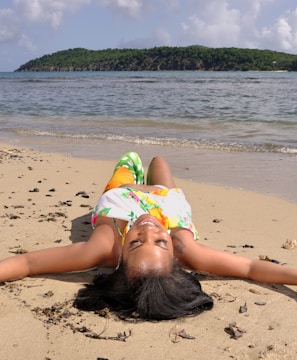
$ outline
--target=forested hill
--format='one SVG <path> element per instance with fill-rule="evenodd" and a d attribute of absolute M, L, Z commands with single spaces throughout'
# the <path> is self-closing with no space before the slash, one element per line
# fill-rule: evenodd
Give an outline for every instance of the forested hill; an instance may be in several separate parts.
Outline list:
<path fill-rule="evenodd" d="M 123 49 L 89 50 L 81 48 L 69 49 L 44 56 L 30 61 L 20 67 L 15 71 L 135 71 L 180 70 L 231 71 L 246 71 L 250 70 L 259 71 L 276 71 L 280 70 L 297 71 L 297 55 L 266 50 L 231 48 L 209 48 L 201 46 L 189 46 L 187 47 L 159 47 L 148 49 Z"/>

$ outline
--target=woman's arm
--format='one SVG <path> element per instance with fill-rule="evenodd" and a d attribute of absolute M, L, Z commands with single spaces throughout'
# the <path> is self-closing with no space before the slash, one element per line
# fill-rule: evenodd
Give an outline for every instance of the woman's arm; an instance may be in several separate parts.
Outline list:
<path fill-rule="evenodd" d="M 192 233 L 184 229 L 176 229 L 172 235 L 173 243 L 175 251 L 175 255 L 182 265 L 196 271 L 200 271 L 219 276 L 231 276 L 249 279 L 260 282 L 271 283 L 276 283 L 297 285 L 297 269 L 295 269 L 265 261 L 246 258 L 246 257 L 222 251 L 216 250 L 198 243 L 194 241 Z"/>
<path fill-rule="evenodd" d="M 105 223 L 98 225 L 92 233 L 88 241 L 76 243 L 66 246 L 39 250 L 11 257 L 4 260 L 0 261 L 0 282 L 14 280 L 33 275 L 49 273 L 58 273 L 83 270 L 91 268 L 95 266 L 116 266 L 120 255 L 120 249 L 115 240 L 115 232 L 113 226 L 106 221 Z"/>

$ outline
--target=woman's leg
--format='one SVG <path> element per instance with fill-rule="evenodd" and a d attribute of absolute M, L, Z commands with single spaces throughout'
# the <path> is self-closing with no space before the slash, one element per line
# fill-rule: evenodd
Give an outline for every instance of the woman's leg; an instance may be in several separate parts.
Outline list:
<path fill-rule="evenodd" d="M 143 184 L 144 180 L 144 173 L 143 166 L 141 160 L 139 156 L 136 152 L 128 152 L 122 156 L 119 160 L 116 165 L 112 176 L 105 188 L 104 191 L 105 192 L 113 188 L 117 188 L 124 184 Z"/>
<path fill-rule="evenodd" d="M 152 159 L 152 160 L 148 168 L 147 181 L 147 185 L 161 185 L 165 186 L 169 188 L 173 188 L 176 187 L 171 171 L 169 165 L 163 157 L 157 156 Z"/>

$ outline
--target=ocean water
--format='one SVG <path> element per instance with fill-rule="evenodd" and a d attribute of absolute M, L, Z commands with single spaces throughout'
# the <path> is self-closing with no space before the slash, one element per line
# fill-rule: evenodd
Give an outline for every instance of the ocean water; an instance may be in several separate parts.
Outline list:
<path fill-rule="evenodd" d="M 297 74 L 293 73 L 179 72 L 96 72 L 66 73 L 0 73 L 0 125 L 2 134 L 44 136 L 51 137 L 107 140 L 186 147 L 238 151 L 297 153 Z"/>
<path fill-rule="evenodd" d="M 204 164 L 207 173 L 209 164 L 215 167 L 219 166 L 223 160 L 231 163 L 235 161 L 243 179 L 246 169 L 239 169 L 242 161 L 250 168 L 248 174 L 257 174 L 260 168 L 265 169 L 275 165 L 275 160 L 282 160 L 286 166 L 278 171 L 283 173 L 289 171 L 288 176 L 294 177 L 296 167 L 297 147 L 297 73 L 277 72 L 61 72 L 43 73 L 0 73 L 0 139 L 14 143 L 47 146 L 46 150 L 58 151 L 76 155 L 98 158 L 116 158 L 120 154 L 113 154 L 112 149 L 142 149 L 148 156 L 157 149 L 172 156 L 171 160 L 182 173 L 191 168 L 194 153 L 200 158 L 193 173 L 184 175 L 193 179 L 214 182 L 220 173 L 213 168 L 213 179 L 199 177 L 197 171 Z M 220 170 L 221 178 L 224 171 L 230 175 L 233 169 L 226 167 Z M 242 185 L 239 180 L 236 186 Z"/>

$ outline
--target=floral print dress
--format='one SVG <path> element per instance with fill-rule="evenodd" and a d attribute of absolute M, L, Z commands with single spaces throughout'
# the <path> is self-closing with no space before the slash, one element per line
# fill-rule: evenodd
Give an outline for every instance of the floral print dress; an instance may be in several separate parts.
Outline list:
<path fill-rule="evenodd" d="M 144 192 L 130 188 L 114 188 L 105 192 L 98 201 L 92 212 L 92 225 L 95 226 L 97 216 L 105 216 L 111 218 L 124 220 L 128 222 L 123 234 L 123 237 L 139 217 L 144 214 L 149 214 L 155 217 L 169 231 L 175 228 L 183 228 L 187 229 L 193 233 L 195 239 L 198 239 L 198 233 L 192 221 L 191 208 L 184 195 L 183 191 L 178 188 L 174 188 L 170 189 L 162 187 L 163 188 L 148 192 Z"/>

